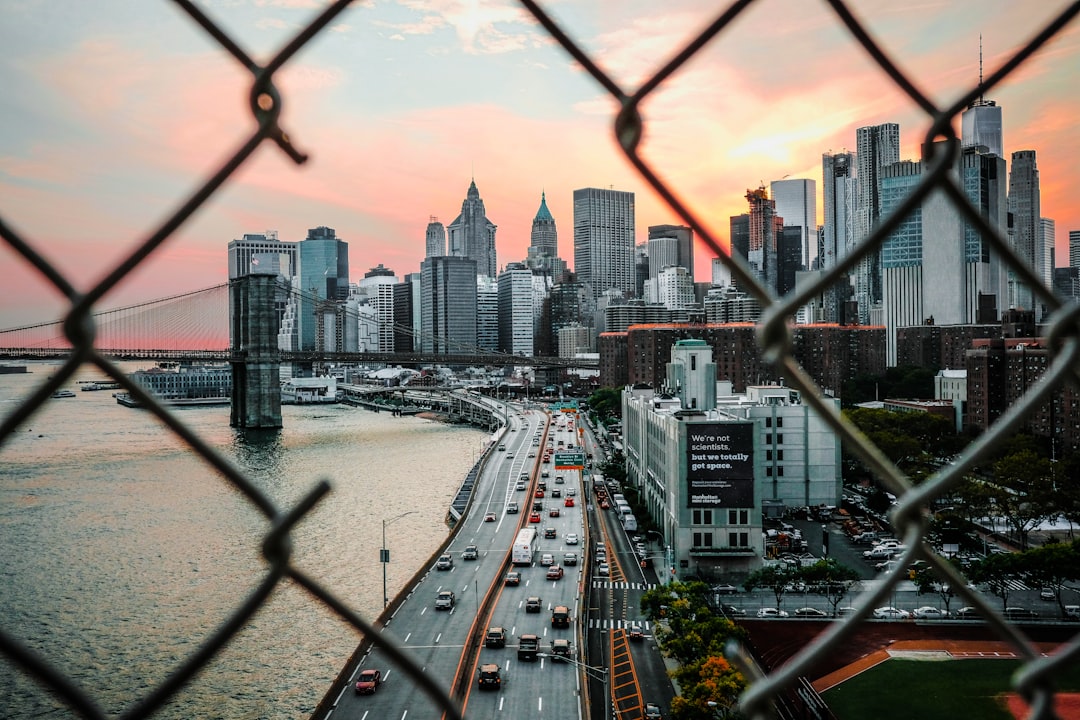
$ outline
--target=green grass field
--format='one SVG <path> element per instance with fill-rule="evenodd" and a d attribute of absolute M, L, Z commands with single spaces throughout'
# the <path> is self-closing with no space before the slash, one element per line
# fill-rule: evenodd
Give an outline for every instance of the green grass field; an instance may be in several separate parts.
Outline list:
<path fill-rule="evenodd" d="M 1010 676 L 1022 665 L 1018 660 L 972 659 L 936 661 L 892 658 L 823 693 L 822 697 L 839 720 L 862 720 L 869 717 L 878 720 L 957 720 L 969 718 L 984 720 L 1011 720 L 1011 716 L 998 697 L 1011 691 Z M 1080 692 L 1080 667 L 1074 666 L 1058 677 L 1057 689 L 1066 692 Z"/>

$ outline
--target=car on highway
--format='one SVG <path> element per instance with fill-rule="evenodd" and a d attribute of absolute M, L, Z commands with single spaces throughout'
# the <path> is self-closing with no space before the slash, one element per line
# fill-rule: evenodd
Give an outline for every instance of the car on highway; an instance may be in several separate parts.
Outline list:
<path fill-rule="evenodd" d="M 551 497 L 554 498 L 561 498 L 562 496 L 562 490 L 559 488 L 554 488 L 551 493 Z"/>
<path fill-rule="evenodd" d="M 355 692 L 358 694 L 374 694 L 381 682 L 381 671 L 377 669 L 367 669 L 362 670 L 355 685 Z"/>
<path fill-rule="evenodd" d="M 436 597 L 434 606 L 436 610 L 451 610 L 454 608 L 456 599 L 454 592 L 447 590 L 443 590 L 438 593 Z"/>
<path fill-rule="evenodd" d="M 564 662 L 570 658 L 571 653 L 569 640 L 560 638 L 552 641 L 551 655 L 553 661 Z"/>
<path fill-rule="evenodd" d="M 535 458 L 536 456 L 535 452 L 530 451 L 527 456 L 529 458 Z"/>
<path fill-rule="evenodd" d="M 757 617 L 765 619 L 774 618 L 785 618 L 789 616 L 787 612 L 783 610 L 778 610 L 777 608 L 765 607 L 757 610 Z"/>
<path fill-rule="evenodd" d="M 627 636 L 629 640 L 634 641 L 642 640 L 644 637 L 643 629 L 636 623 L 632 623 L 627 630 Z"/>
<path fill-rule="evenodd" d="M 563 476 L 559 475 L 558 474 L 555 478 L 555 483 L 558 484 L 564 484 L 565 481 Z"/>
<path fill-rule="evenodd" d="M 539 512 L 533 512 L 530 514 L 529 521 L 531 523 L 541 523 L 541 516 Z"/>
<path fill-rule="evenodd" d="M 547 580 L 557 580 L 561 579 L 564 575 L 564 571 L 562 567 L 557 565 L 553 565 L 549 567 L 546 576 Z"/>
<path fill-rule="evenodd" d="M 448 553 L 443 553 L 438 559 L 435 566 L 436 570 L 442 571 L 449 570 L 453 567 L 453 557 Z"/>
<path fill-rule="evenodd" d="M 478 549 L 476 545 L 469 545 L 464 548 L 461 554 L 462 559 L 467 561 L 472 560 L 478 560 Z"/>
<path fill-rule="evenodd" d="M 550 566 L 554 564 L 554 557 L 551 553 L 546 553 L 541 556 L 540 565 L 545 567 Z"/>
<path fill-rule="evenodd" d="M 597 574 L 600 576 L 606 577 L 610 575 L 610 570 L 609 565 L 605 562 L 600 562 L 597 567 Z"/>
<path fill-rule="evenodd" d="M 568 566 L 576 566 L 578 563 L 578 554 L 571 552 L 566 552 L 563 557 L 563 565 Z"/>
<path fill-rule="evenodd" d="M 948 611 L 932 606 L 922 606 L 912 611 L 912 617 L 919 619 L 941 619 L 948 616 Z"/>
<path fill-rule="evenodd" d="M 608 500 L 602 500 L 600 504 L 600 508 L 604 510 L 606 510 L 610 508 L 610 504 L 606 501 Z"/>
<path fill-rule="evenodd" d="M 549 509 L 549 517 L 555 518 L 560 517 L 561 513 L 559 507 Z"/>
<path fill-rule="evenodd" d="M 803 607 L 794 610 L 792 614 L 796 617 L 809 618 L 817 618 L 828 617 L 828 614 L 822 610 L 812 607 Z"/>
<path fill-rule="evenodd" d="M 885 607 L 880 607 L 873 610 L 873 618 L 878 619 L 896 620 L 903 619 L 908 619 L 911 614 L 907 611 L 893 607 L 887 606 Z"/>
<path fill-rule="evenodd" d="M 494 522 L 498 519 L 496 513 L 492 512 L 487 512 L 484 517 L 484 522 Z"/>
<path fill-rule="evenodd" d="M 488 628 L 484 641 L 485 647 L 494 649 L 505 648 L 505 640 L 506 636 L 505 631 L 502 627 L 497 626 L 493 626 Z"/>
<path fill-rule="evenodd" d="M 526 484 L 523 482 L 518 482 L 516 485 L 515 489 L 518 491 L 522 491 L 526 490 Z"/>
<path fill-rule="evenodd" d="M 659 706 L 654 703 L 646 703 L 644 716 L 645 720 L 662 720 L 662 715 Z"/>
<path fill-rule="evenodd" d="M 512 501 L 507 503 L 506 510 L 507 514 L 517 514 L 519 511 L 519 507 L 518 502 Z"/>
<path fill-rule="evenodd" d="M 540 597 L 536 596 L 529 596 L 525 602 L 525 613 L 539 613 L 542 608 L 542 603 Z"/>
<path fill-rule="evenodd" d="M 575 533 L 567 533 L 564 538 L 564 542 L 568 545 L 577 545 L 579 541 L 579 536 Z"/>
<path fill-rule="evenodd" d="M 564 501 L 564 507 L 575 507 L 575 501 L 573 497 L 567 497 Z"/>
<path fill-rule="evenodd" d="M 478 686 L 481 689 L 499 689 L 501 685 L 501 673 L 499 665 L 495 664 L 482 664 L 479 669 Z"/>
<path fill-rule="evenodd" d="M 569 496 L 576 496 L 576 488 L 572 487 L 570 487 L 566 489 L 566 495 Z"/>
<path fill-rule="evenodd" d="M 510 571 L 506 573 L 504 580 L 504 584 L 510 586 L 516 586 L 520 585 L 521 577 L 520 572 L 516 571 Z"/>
<path fill-rule="evenodd" d="M 545 527 L 543 537 L 546 539 L 555 539 L 557 536 L 557 532 L 555 527 Z"/>
<path fill-rule="evenodd" d="M 543 498 L 545 497 L 545 493 L 544 489 L 540 488 L 539 488 L 534 492 L 534 496 L 537 498 Z"/>

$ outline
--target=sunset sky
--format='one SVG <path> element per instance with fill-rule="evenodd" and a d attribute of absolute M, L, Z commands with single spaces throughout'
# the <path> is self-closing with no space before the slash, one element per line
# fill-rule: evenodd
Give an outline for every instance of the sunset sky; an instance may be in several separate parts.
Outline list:
<path fill-rule="evenodd" d="M 352 279 L 381 262 L 401 276 L 418 270 L 430 215 L 447 224 L 456 216 L 473 177 L 497 232 L 498 265 L 523 258 L 542 190 L 558 225 L 560 256 L 573 263 L 571 197 L 575 187 L 610 187 L 637 192 L 637 237 L 645 240 L 648 225 L 681 222 L 642 182 L 611 139 L 615 103 L 511 0 L 373 0 L 351 7 L 277 75 L 283 98 L 283 127 L 312 160 L 298 167 L 269 143 L 149 261 L 101 303 L 105 309 L 216 285 L 226 280 L 226 244 L 245 233 L 277 230 L 282 240 L 301 240 L 310 226 L 329 225 L 349 244 Z M 0 216 L 84 289 L 101 277 L 170 214 L 250 135 L 255 124 L 247 107 L 250 76 L 180 10 L 165 0 L 5 0 L 0 9 Z M 914 159 L 929 123 L 856 45 L 825 3 L 814 0 L 760 0 L 646 102 L 643 154 L 726 242 L 729 216 L 745 211 L 745 190 L 786 176 L 816 179 L 820 205 L 822 152 L 854 148 L 856 127 L 891 122 L 901 124 L 902 157 Z M 857 0 L 850 4 L 901 67 L 939 104 L 949 104 L 977 82 L 980 32 L 987 76 L 1069 3 L 1058 0 Z M 1080 22 L 1075 21 L 988 97 L 1003 107 L 1005 151 L 1037 150 L 1043 215 L 1056 220 L 1058 265 L 1067 264 L 1067 231 L 1080 229 Z M 547 8 L 626 89 L 635 88 L 707 24 L 725 3 L 700 0 L 549 0 Z M 197 4 L 260 62 L 268 58 L 326 3 L 317 0 L 199 0 Z M 0 259 L 8 270 L 0 292 L 0 329 L 55 319 L 63 306 L 57 293 L 2 241 Z M 698 245 L 698 280 L 708 280 L 708 249 Z"/>

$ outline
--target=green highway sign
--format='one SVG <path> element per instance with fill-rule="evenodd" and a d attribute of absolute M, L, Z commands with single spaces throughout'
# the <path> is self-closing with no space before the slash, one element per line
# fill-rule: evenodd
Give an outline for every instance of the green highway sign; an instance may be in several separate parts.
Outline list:
<path fill-rule="evenodd" d="M 553 459 L 556 469 L 569 468 L 576 468 L 581 469 L 584 465 L 584 452 L 556 452 Z"/>

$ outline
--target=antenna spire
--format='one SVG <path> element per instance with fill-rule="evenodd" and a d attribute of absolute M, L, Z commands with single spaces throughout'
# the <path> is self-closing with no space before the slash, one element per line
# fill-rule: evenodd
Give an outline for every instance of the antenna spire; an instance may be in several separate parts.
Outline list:
<path fill-rule="evenodd" d="M 979 77 L 980 99 L 980 104 L 984 101 L 983 82 L 983 56 L 982 35 L 980 32 L 979 39 Z"/>

